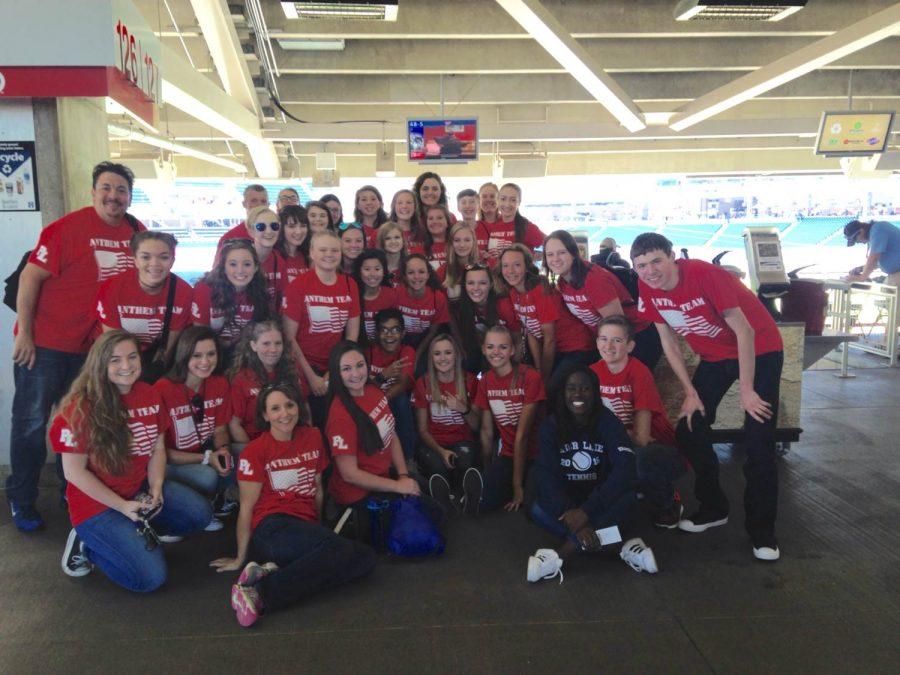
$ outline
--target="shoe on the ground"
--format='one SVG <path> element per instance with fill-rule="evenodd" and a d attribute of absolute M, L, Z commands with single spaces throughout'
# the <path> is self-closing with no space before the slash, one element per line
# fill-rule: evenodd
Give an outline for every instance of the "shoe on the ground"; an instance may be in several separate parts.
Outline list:
<path fill-rule="evenodd" d="M 244 586 L 253 586 L 261 580 L 265 576 L 279 569 L 276 563 L 270 562 L 260 565 L 252 561 L 245 566 L 237 580 L 237 585 Z"/>
<path fill-rule="evenodd" d="M 563 562 L 554 549 L 538 549 L 533 556 L 529 556 L 527 567 L 527 580 L 532 583 L 541 580 L 554 578 L 559 575 L 559 583 L 563 583 L 563 574 L 561 570 Z"/>
<path fill-rule="evenodd" d="M 429 480 L 429 491 L 433 499 L 438 502 L 445 514 L 448 516 L 455 511 L 451 497 L 451 488 L 449 483 L 441 474 L 433 474 Z"/>
<path fill-rule="evenodd" d="M 214 516 L 218 518 L 226 517 L 237 510 L 239 506 L 239 502 L 232 499 L 224 492 L 220 492 L 215 498 L 213 502 L 213 508 Z"/>
<path fill-rule="evenodd" d="M 659 528 L 670 529 L 678 528 L 683 514 L 683 505 L 674 502 L 670 507 L 659 510 L 654 519 L 654 525 Z"/>
<path fill-rule="evenodd" d="M 204 531 L 209 532 L 213 532 L 222 530 L 224 528 L 224 524 L 217 517 L 213 516 L 213 517 L 209 523 L 204 529 Z"/>
<path fill-rule="evenodd" d="M 463 477 L 462 488 L 463 486 L 463 496 L 461 501 L 464 514 L 468 516 L 478 516 L 483 489 L 483 480 L 480 471 L 474 467 L 470 467 L 466 471 Z"/>
<path fill-rule="evenodd" d="M 162 535 L 158 535 L 157 537 L 160 543 L 168 544 L 177 543 L 183 541 L 184 537 L 179 535 L 173 535 L 166 534 Z"/>
<path fill-rule="evenodd" d="M 780 551 L 774 534 L 756 534 L 751 537 L 752 541 L 752 550 L 755 558 L 762 561 L 772 562 L 777 561 L 780 557 Z"/>
<path fill-rule="evenodd" d="M 700 509 L 690 517 L 681 519 L 678 524 L 678 528 L 683 531 L 695 533 L 703 532 L 711 528 L 724 525 L 728 522 L 728 512 L 716 512 Z"/>
<path fill-rule="evenodd" d="M 71 577 L 82 577 L 91 573 L 93 567 L 84 552 L 83 544 L 77 534 L 76 530 L 72 528 L 68 536 L 61 562 L 62 568 L 65 574 Z"/>
<path fill-rule="evenodd" d="M 645 571 L 652 574 L 658 572 L 658 568 L 655 557 L 651 549 L 639 538 L 634 538 L 625 542 L 620 552 L 621 559 L 633 569 L 638 572 Z"/>
<path fill-rule="evenodd" d="M 242 586 L 236 583 L 232 588 L 231 598 L 238 622 L 242 627 L 247 627 L 251 626 L 258 620 L 262 613 L 263 607 L 263 603 L 256 588 L 249 586 Z"/>
<path fill-rule="evenodd" d="M 44 528 L 45 522 L 34 506 L 21 506 L 11 501 L 9 501 L 13 522 L 19 531 L 28 533 L 36 531 Z"/>

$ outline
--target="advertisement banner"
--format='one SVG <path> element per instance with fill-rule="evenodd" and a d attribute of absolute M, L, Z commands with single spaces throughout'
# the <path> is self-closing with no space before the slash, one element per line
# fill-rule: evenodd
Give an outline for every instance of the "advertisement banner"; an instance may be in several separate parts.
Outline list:
<path fill-rule="evenodd" d="M 6 212 L 15 211 L 38 211 L 39 207 L 34 160 L 35 154 L 35 143 L 31 141 L 0 141 L 0 211 Z"/>

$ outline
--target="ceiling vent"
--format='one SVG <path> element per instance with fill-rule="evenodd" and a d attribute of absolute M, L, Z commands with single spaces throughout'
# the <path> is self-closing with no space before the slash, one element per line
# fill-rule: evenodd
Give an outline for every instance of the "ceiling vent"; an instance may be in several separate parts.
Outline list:
<path fill-rule="evenodd" d="M 281 1 L 283 11 L 287 19 L 306 19 L 384 21 L 397 21 L 399 0 L 333 0 L 327 1 L 303 0 Z"/>
<path fill-rule="evenodd" d="M 779 21 L 797 12 L 807 4 L 807 0 L 715 0 L 715 2 L 704 2 L 704 0 L 679 0 L 675 10 L 675 19 L 680 21 L 697 20 L 738 20 L 761 21 Z"/>

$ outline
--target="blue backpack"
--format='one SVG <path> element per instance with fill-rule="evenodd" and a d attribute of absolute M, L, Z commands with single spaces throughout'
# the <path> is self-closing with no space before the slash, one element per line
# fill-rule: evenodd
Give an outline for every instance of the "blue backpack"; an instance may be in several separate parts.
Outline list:
<path fill-rule="evenodd" d="M 430 516 L 426 512 L 420 500 L 415 497 L 406 497 L 392 502 L 390 506 L 392 517 L 387 536 L 387 546 L 390 552 L 401 557 L 422 557 L 442 554 L 445 547 L 445 540 Z"/>

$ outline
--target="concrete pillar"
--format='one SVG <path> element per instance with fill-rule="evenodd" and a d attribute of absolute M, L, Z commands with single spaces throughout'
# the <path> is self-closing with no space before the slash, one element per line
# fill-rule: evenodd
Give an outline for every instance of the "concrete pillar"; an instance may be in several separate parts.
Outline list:
<path fill-rule="evenodd" d="M 3 233 L 0 249 L 0 280 L 15 269 L 25 251 L 33 248 L 42 228 L 68 212 L 90 204 L 91 168 L 108 157 L 107 116 L 102 98 L 63 98 L 58 99 L 6 99 L 0 102 L 0 140 L 17 141 L 35 140 L 35 173 L 37 181 L 40 212 L 0 212 L 0 229 Z M 5 474 L 9 463 L 9 439 L 12 399 L 14 391 L 12 360 L 12 334 L 15 316 L 7 307 L 0 308 L 0 356 L 0 473 Z"/>

